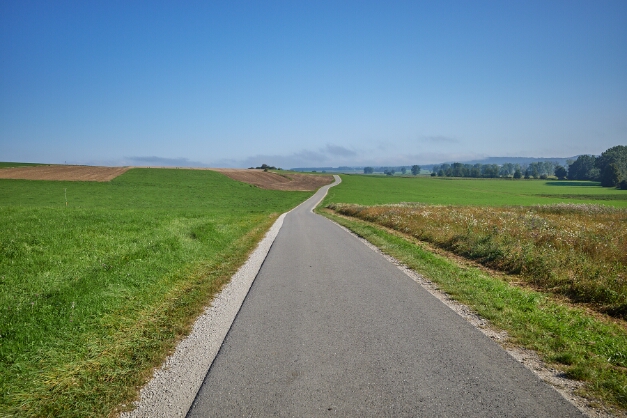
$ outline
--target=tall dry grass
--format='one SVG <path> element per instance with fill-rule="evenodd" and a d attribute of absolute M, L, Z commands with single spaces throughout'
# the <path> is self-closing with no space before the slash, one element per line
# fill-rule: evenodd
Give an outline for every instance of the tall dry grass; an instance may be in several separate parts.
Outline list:
<path fill-rule="evenodd" d="M 589 303 L 599 311 L 617 317 L 627 319 L 627 211 L 606 206 L 581 204 L 564 204 L 521 207 L 481 207 L 408 204 L 373 206 L 334 204 L 328 207 L 339 213 L 379 224 L 428 242 L 497 270 L 519 275 L 531 284 L 552 292 L 565 295 L 575 302 Z"/>

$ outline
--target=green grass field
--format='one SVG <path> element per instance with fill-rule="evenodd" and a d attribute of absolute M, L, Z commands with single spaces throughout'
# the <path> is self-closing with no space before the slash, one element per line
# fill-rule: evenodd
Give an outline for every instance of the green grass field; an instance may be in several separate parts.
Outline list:
<path fill-rule="evenodd" d="M 154 169 L 133 169 L 108 183 L 8 180 L 0 180 L 0 352 L 0 416 L 108 416 L 119 404 L 130 401 L 153 367 L 158 365 L 217 290 L 233 274 L 278 215 L 302 202 L 312 193 L 263 190 L 210 171 Z"/>
<path fill-rule="evenodd" d="M 627 191 L 600 187 L 598 183 L 592 182 L 545 180 L 474 179 L 462 179 L 419 177 L 394 177 L 351 175 L 342 175 L 342 184 L 331 189 L 324 203 L 351 203 L 368 205 L 409 202 L 451 205 L 470 205 L 493 206 L 564 203 L 594 203 L 610 205 L 618 207 L 627 207 Z"/>

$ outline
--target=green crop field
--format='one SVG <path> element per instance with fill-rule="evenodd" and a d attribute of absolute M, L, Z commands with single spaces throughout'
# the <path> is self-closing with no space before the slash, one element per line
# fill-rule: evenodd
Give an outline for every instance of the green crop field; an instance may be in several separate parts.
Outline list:
<path fill-rule="evenodd" d="M 393 177 L 354 175 L 342 175 L 342 184 L 329 190 L 325 203 L 351 203 L 367 205 L 410 202 L 451 205 L 471 205 L 494 206 L 564 203 L 597 203 L 627 208 L 627 191 L 600 187 L 598 183 L 578 181 L 535 180 L 483 179 L 462 179 L 419 177 Z"/>
<path fill-rule="evenodd" d="M 108 416 L 120 404 L 132 399 L 137 389 L 190 326 L 192 320 L 243 262 L 277 216 L 302 202 L 312 193 L 263 190 L 210 171 L 162 169 L 133 169 L 108 183 L 10 180 L 0 180 L 0 416 Z"/>

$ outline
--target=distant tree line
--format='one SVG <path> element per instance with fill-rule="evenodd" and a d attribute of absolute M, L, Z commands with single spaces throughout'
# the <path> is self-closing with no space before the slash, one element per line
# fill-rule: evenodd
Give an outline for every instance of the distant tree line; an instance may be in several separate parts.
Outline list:
<path fill-rule="evenodd" d="M 574 161 L 569 161 L 567 168 L 551 161 L 535 162 L 525 165 L 506 163 L 501 165 L 493 164 L 464 164 L 460 163 L 433 165 L 431 176 L 450 177 L 495 178 L 536 178 L 545 179 L 552 175 L 559 179 L 600 181 L 603 187 L 617 187 L 627 190 L 627 146 L 618 145 L 607 150 L 597 157 L 590 155 L 581 155 Z"/>
<path fill-rule="evenodd" d="M 458 163 L 437 165 L 433 166 L 431 176 L 450 177 L 490 178 L 547 178 L 554 175 L 556 168 L 560 166 L 556 162 L 548 161 L 542 162 L 535 162 L 525 165 L 506 163 L 501 165 L 493 164 L 466 164 Z"/>
<path fill-rule="evenodd" d="M 627 191 L 627 146 L 620 145 L 608 149 L 599 156 L 587 155 L 581 155 L 575 161 L 569 162 L 568 169 L 567 178 L 571 180 L 589 180 L 600 181 L 603 187 L 618 187 Z"/>
<path fill-rule="evenodd" d="M 368 166 L 363 169 L 364 174 L 373 174 L 375 171 L 384 173 L 385 175 L 392 176 L 396 173 L 398 168 L 400 171 L 404 176 L 407 172 L 407 166 L 395 167 L 378 167 L 376 171 L 374 167 Z M 410 169 L 411 172 L 414 176 L 419 174 L 421 169 L 420 165 L 412 165 Z"/>

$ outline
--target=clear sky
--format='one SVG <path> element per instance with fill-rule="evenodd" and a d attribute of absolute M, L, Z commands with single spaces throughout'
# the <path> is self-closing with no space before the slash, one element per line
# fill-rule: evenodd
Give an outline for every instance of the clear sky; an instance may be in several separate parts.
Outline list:
<path fill-rule="evenodd" d="M 614 145 L 627 145 L 627 0 L 378 1 L 305 0 L 277 1 L 54 1 L 0 0 L 0 161 L 126 165 L 197 165 L 244 167 L 265 163 L 285 168 L 308 166 L 428 164 L 493 156 L 568 157 L 582 153 L 597 154 Z"/>

